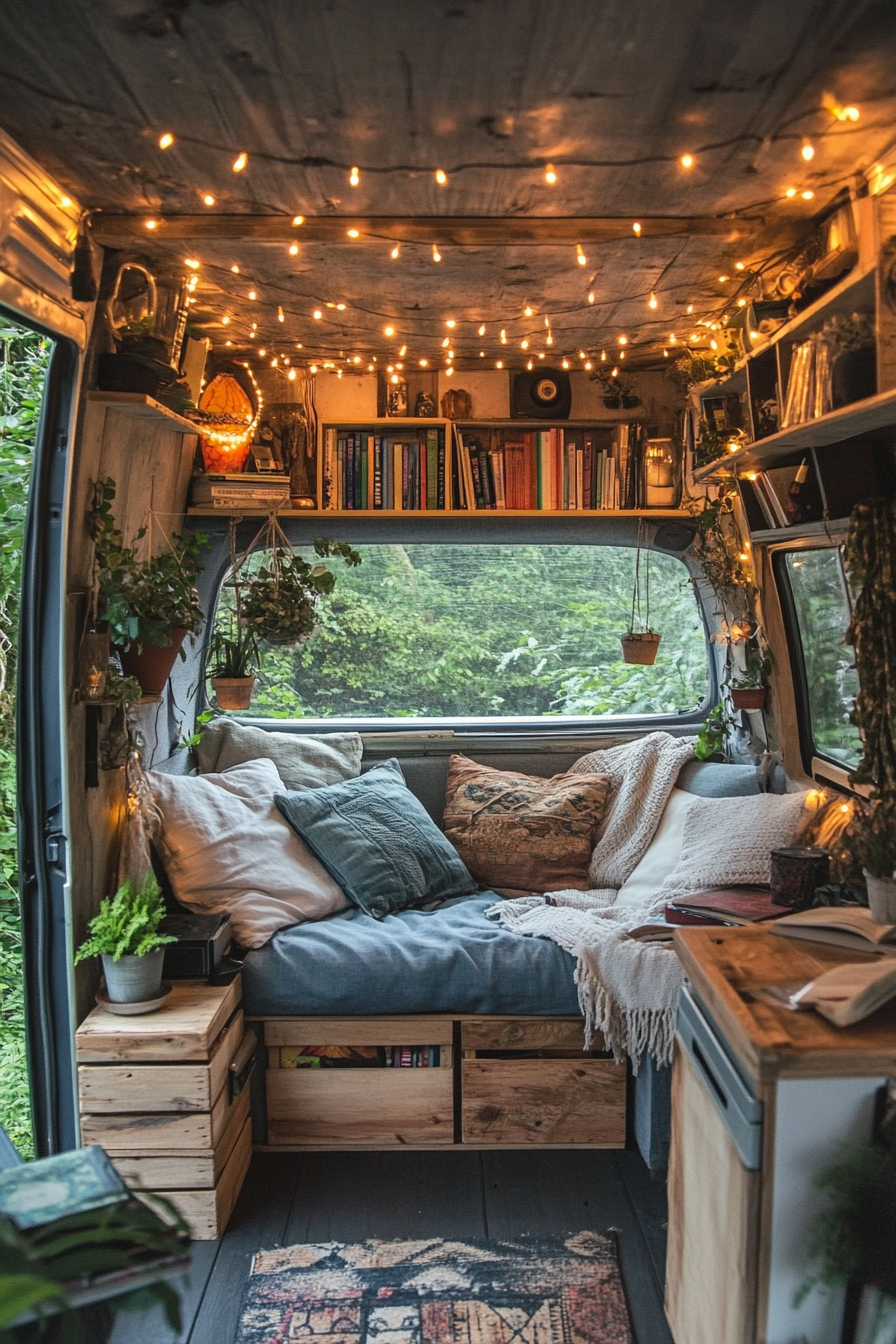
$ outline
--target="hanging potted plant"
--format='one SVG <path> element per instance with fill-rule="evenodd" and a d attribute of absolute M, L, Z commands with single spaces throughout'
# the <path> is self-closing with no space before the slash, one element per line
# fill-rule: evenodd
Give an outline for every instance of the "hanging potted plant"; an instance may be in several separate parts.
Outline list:
<path fill-rule="evenodd" d="M 764 683 L 771 670 L 771 661 L 769 655 L 763 655 L 758 649 L 750 652 L 744 669 L 732 675 L 729 686 L 732 705 L 735 710 L 752 711 L 765 709 L 767 689 Z"/>
<path fill-rule="evenodd" d="M 641 603 L 642 598 L 641 567 L 642 541 L 644 525 L 639 518 L 631 615 L 627 632 L 621 639 L 624 663 L 648 666 L 654 664 L 661 639 L 660 635 L 651 629 L 649 622 L 650 585 L 649 552 L 645 555 L 645 567 L 644 590 L 645 608 L 642 620 Z"/>
<path fill-rule="evenodd" d="M 624 374 L 620 374 L 619 369 L 614 367 L 611 371 L 599 369 L 590 374 L 590 379 L 599 383 L 603 391 L 603 397 L 604 405 L 609 409 L 632 409 L 641 404 L 639 399 L 634 393 L 634 383 L 632 379 Z"/>
<path fill-rule="evenodd" d="M 213 687 L 219 709 L 227 711 L 245 710 L 249 707 L 255 682 L 255 673 L 261 662 L 261 656 L 255 635 L 252 630 L 241 624 L 237 615 L 227 630 L 216 630 L 209 645 L 209 667 L 207 673 Z"/>
<path fill-rule="evenodd" d="M 323 564 L 312 564 L 295 553 L 273 514 L 236 568 L 240 622 L 254 638 L 278 645 L 294 644 L 309 638 L 316 626 L 316 608 L 319 597 L 333 592 L 337 576 Z M 322 558 L 332 556 L 339 557 L 350 567 L 361 563 L 362 556 L 346 543 L 318 538 L 313 544 L 316 555 Z M 255 572 L 246 577 L 239 578 L 239 569 L 245 567 L 249 555 L 263 533 L 266 541 L 267 557 Z"/>
<path fill-rule="evenodd" d="M 96 484 L 88 521 L 90 536 L 94 540 L 98 621 L 106 625 L 112 644 L 118 647 L 125 676 L 135 677 L 146 695 L 160 695 L 166 684 L 185 637 L 201 628 L 203 617 L 195 584 L 201 569 L 200 556 L 209 543 L 203 534 L 173 535 L 162 553 L 141 561 L 134 547 L 127 546 L 111 512 L 116 492 L 115 481 L 109 478 Z M 136 542 L 147 534 L 145 526 L 137 533 Z"/>
<path fill-rule="evenodd" d="M 149 1005 L 158 1006 L 165 944 L 177 941 L 174 936 L 159 933 L 158 928 L 166 913 L 160 886 L 150 871 L 139 884 L 128 878 L 120 885 L 114 895 L 103 899 L 98 912 L 89 925 L 90 937 L 79 947 L 75 960 L 79 962 L 93 956 L 101 956 L 109 1004 L 115 1012 L 115 1004 L 140 1005 L 140 1011 L 151 1011 Z"/>

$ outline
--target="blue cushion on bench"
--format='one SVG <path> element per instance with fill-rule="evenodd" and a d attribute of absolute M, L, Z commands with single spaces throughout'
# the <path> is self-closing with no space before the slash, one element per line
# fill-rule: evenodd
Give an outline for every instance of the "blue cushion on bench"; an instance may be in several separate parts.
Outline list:
<path fill-rule="evenodd" d="M 451 899 L 432 911 L 406 910 L 378 920 L 354 908 L 322 922 L 297 925 L 278 932 L 265 947 L 248 953 L 242 976 L 246 1012 L 264 1016 L 373 1016 L 408 1013 L 455 1013 L 554 1016 L 579 1015 L 573 957 L 549 940 L 513 935 L 483 915 L 499 898 L 490 893 Z"/>

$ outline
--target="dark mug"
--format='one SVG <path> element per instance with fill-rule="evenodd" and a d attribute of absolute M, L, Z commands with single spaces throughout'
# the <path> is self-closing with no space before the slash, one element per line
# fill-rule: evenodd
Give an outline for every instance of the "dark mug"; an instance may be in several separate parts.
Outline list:
<path fill-rule="evenodd" d="M 770 887 L 772 904 L 796 910 L 808 909 L 812 904 L 816 888 L 827 884 L 829 876 L 829 855 L 825 849 L 806 847 L 789 847 L 772 851 L 770 857 Z"/>

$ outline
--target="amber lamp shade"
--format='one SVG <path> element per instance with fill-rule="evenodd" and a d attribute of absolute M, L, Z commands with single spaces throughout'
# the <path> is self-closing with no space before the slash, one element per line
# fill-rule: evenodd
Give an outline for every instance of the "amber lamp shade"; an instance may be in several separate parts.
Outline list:
<path fill-rule="evenodd" d="M 207 386 L 200 397 L 199 409 L 209 415 L 220 414 L 220 420 L 205 419 L 201 429 L 201 445 L 204 465 L 207 472 L 226 473 L 239 473 L 245 465 L 250 449 L 254 424 L 254 410 L 251 400 L 235 378 L 229 374 L 218 374 Z"/>

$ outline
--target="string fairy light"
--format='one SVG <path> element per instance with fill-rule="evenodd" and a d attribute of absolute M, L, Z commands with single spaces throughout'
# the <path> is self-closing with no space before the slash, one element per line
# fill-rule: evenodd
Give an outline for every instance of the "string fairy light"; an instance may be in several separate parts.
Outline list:
<path fill-rule="evenodd" d="M 594 291 L 590 291 L 587 296 L 587 300 L 589 304 L 594 304 L 595 300 L 595 295 Z"/>
<path fill-rule="evenodd" d="M 158 144 L 160 149 L 164 150 L 170 148 L 175 142 L 175 136 L 169 132 L 165 132 L 159 137 Z"/>
<path fill-rule="evenodd" d="M 478 331 L 478 335 L 483 336 L 486 334 L 486 326 L 484 323 L 479 326 Z"/>
<path fill-rule="evenodd" d="M 655 310 L 658 306 L 658 303 L 655 292 L 651 291 L 648 301 L 648 307 Z"/>
<path fill-rule="evenodd" d="M 292 220 L 292 225 L 295 227 L 301 226 L 304 222 L 304 215 L 295 215 Z"/>
<path fill-rule="evenodd" d="M 804 139 L 801 148 L 801 156 L 804 161 L 809 162 L 815 157 L 815 150 L 813 144 L 808 139 Z"/>
<path fill-rule="evenodd" d="M 208 207 L 213 207 L 216 202 L 216 198 L 210 193 L 206 193 L 202 195 L 202 202 Z"/>
<path fill-rule="evenodd" d="M 277 314 L 278 321 L 282 324 L 285 320 L 285 316 L 284 312 L 283 307 L 278 305 Z"/>
<path fill-rule="evenodd" d="M 399 353 L 399 358 L 403 358 L 406 354 L 407 350 L 407 345 L 405 344 L 400 347 Z"/>
<path fill-rule="evenodd" d="M 642 225 L 638 222 L 634 222 L 632 226 L 633 232 L 639 237 L 642 231 Z"/>
<path fill-rule="evenodd" d="M 388 337 L 394 336 L 394 327 L 390 325 L 386 325 L 383 330 L 383 334 Z"/>
<path fill-rule="evenodd" d="M 690 169 L 694 164 L 694 159 L 693 155 L 689 153 L 685 153 L 680 158 L 680 164 L 685 169 Z"/>
<path fill-rule="evenodd" d="M 358 166 L 353 166 L 350 171 L 349 182 L 352 187 L 357 187 L 360 182 L 360 176 Z"/>
<path fill-rule="evenodd" d="M 390 255 L 392 259 L 397 259 L 400 255 L 400 247 L 397 243 L 391 250 Z"/>
<path fill-rule="evenodd" d="M 553 164 L 549 163 L 545 165 L 544 179 L 550 185 L 555 185 L 558 179 L 556 171 Z"/>
<path fill-rule="evenodd" d="M 443 169 L 439 168 L 435 172 L 434 176 L 436 181 L 439 185 L 446 185 L 448 180 L 447 175 Z"/>
<path fill-rule="evenodd" d="M 442 257 L 439 251 L 436 243 L 433 243 L 432 248 L 432 260 L 437 263 L 442 261 Z"/>
<path fill-rule="evenodd" d="M 351 228 L 347 230 L 348 237 L 356 239 L 360 236 L 358 228 Z"/>
<path fill-rule="evenodd" d="M 232 165 L 232 171 L 236 173 L 242 172 L 246 167 L 248 163 L 248 155 L 244 152 L 240 152 Z"/>
<path fill-rule="evenodd" d="M 576 244 L 576 256 L 578 264 L 583 267 L 587 265 L 587 258 L 581 244 Z"/>
<path fill-rule="evenodd" d="M 533 310 L 531 306 L 527 304 L 524 310 L 524 316 L 529 317 L 533 316 Z"/>
<path fill-rule="evenodd" d="M 445 325 L 450 329 L 454 329 L 456 326 L 456 321 L 453 319 L 446 319 Z"/>
<path fill-rule="evenodd" d="M 299 250 L 299 245 L 293 241 L 288 250 L 289 255 L 294 256 L 298 254 Z"/>

